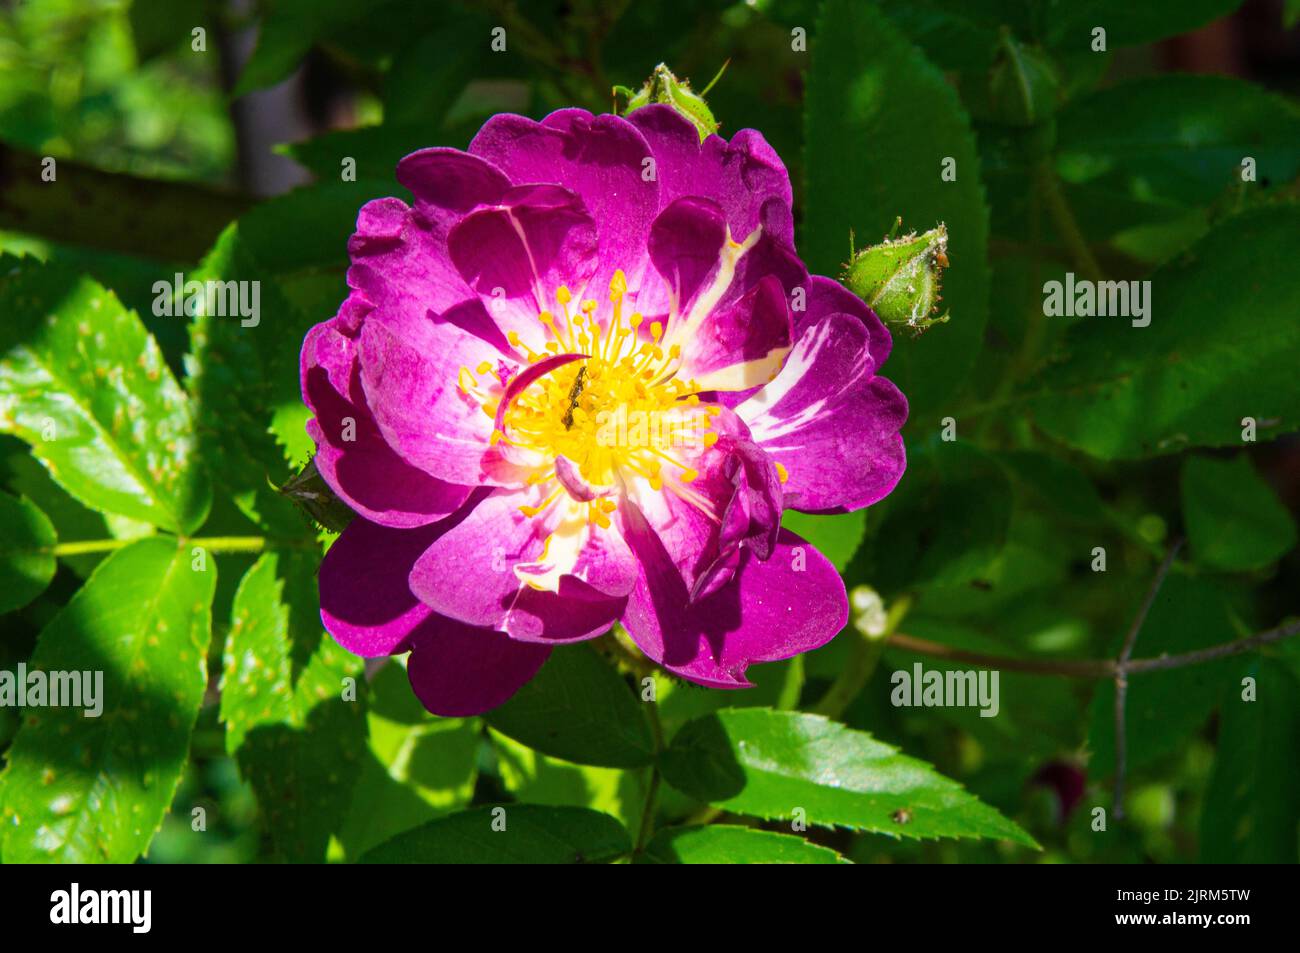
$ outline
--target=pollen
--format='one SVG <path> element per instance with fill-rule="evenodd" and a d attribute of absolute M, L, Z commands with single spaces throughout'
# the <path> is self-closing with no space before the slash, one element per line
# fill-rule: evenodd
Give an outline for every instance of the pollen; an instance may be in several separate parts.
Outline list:
<path fill-rule="evenodd" d="M 568 491 L 573 501 L 591 528 L 609 529 L 617 493 L 636 483 L 657 491 L 669 491 L 699 507 L 709 504 L 697 491 L 686 487 L 701 476 L 692 457 L 714 445 L 719 437 L 711 429 L 717 409 L 700 401 L 695 383 L 678 375 L 682 361 L 681 345 L 659 346 L 665 330 L 662 321 L 651 321 L 648 339 L 642 336 L 643 314 L 623 315 L 628 281 L 620 269 L 610 279 L 607 305 L 592 299 L 583 300 L 577 312 L 569 312 L 574 298 L 567 286 L 559 286 L 554 295 L 558 311 L 542 310 L 536 317 L 547 333 L 541 356 L 564 354 L 581 355 L 529 384 L 506 405 L 490 441 L 532 452 L 528 458 L 539 462 L 527 483 L 552 489 L 540 504 L 518 508 L 528 519 L 540 516 Z M 557 461 L 562 456 L 588 487 L 575 491 L 570 475 L 561 484 Z M 523 346 L 517 333 L 508 337 L 515 347 Z M 491 412 L 495 419 L 500 401 L 491 402 Z"/>

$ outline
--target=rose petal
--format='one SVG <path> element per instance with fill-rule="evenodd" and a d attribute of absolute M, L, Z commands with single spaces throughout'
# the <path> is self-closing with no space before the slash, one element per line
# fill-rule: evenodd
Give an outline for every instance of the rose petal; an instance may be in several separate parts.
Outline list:
<path fill-rule="evenodd" d="M 703 685 L 721 688 L 751 687 L 745 672 L 751 663 L 781 660 L 823 646 L 843 628 L 849 615 L 845 586 L 832 564 L 799 536 L 782 529 L 771 558 L 760 562 L 748 548 L 743 546 L 733 580 L 702 600 L 691 603 L 669 556 L 645 525 L 628 537 L 643 569 L 622 619 L 630 635 L 645 654 L 673 673 Z"/>
<path fill-rule="evenodd" d="M 653 104 L 636 110 L 628 116 L 628 121 L 642 132 L 656 159 L 662 208 L 683 196 L 696 196 L 712 200 L 721 207 L 734 236 L 746 236 L 760 225 L 763 205 L 774 199 L 787 211 L 775 228 L 776 216 L 769 219 L 776 237 L 789 247 L 793 247 L 793 232 L 791 215 L 792 193 L 788 172 L 776 152 L 756 130 L 741 130 L 729 141 L 719 136 L 709 136 L 702 144 L 695 127 L 668 104 Z"/>
<path fill-rule="evenodd" d="M 407 664 L 408 676 L 414 693 L 431 713 L 445 717 L 466 717 L 480 714 L 504 703 L 538 672 L 550 653 L 550 647 L 515 641 L 501 632 L 469 626 L 446 618 L 431 616 L 413 633 L 411 654 Z"/>
<path fill-rule="evenodd" d="M 471 487 L 444 482 L 405 462 L 386 443 L 366 404 L 356 358 L 356 341 L 340 331 L 338 322 L 325 322 L 312 329 L 305 339 L 301 357 L 302 393 L 314 416 L 306 428 L 318 448 L 314 461 L 318 471 L 334 492 L 355 511 L 374 522 L 393 527 L 414 527 L 434 522 L 455 511 L 469 495 Z"/>
<path fill-rule="evenodd" d="M 806 329 L 777 378 L 735 409 L 750 427 L 754 440 L 788 472 L 784 488 L 785 506 L 806 511 L 853 510 L 872 504 L 892 491 L 905 469 L 905 452 L 900 430 L 907 418 L 907 401 L 891 382 L 872 375 L 868 328 L 853 316 L 832 313 Z"/>
<path fill-rule="evenodd" d="M 404 651 L 409 634 L 432 613 L 413 595 L 407 581 L 412 566 L 440 531 L 436 526 L 408 530 L 391 529 L 359 518 L 352 521 L 324 556 L 318 573 L 322 624 L 347 651 L 366 658 L 385 656 Z"/>

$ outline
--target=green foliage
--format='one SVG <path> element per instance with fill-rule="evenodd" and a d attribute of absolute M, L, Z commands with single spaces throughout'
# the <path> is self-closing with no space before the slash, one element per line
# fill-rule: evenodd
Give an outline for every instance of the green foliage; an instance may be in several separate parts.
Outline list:
<path fill-rule="evenodd" d="M 907 481 L 886 503 L 884 520 L 874 538 L 872 583 L 886 593 L 918 584 L 966 584 L 981 577 L 1005 544 L 1012 510 L 1012 489 L 1006 473 L 998 462 L 968 443 L 933 441 L 912 450 Z"/>
<path fill-rule="evenodd" d="M 1300 839 L 1296 836 L 1300 821 L 1300 806 L 1294 794 L 1300 785 L 1300 766 L 1294 758 L 1277 754 L 1300 750 L 1300 684 L 1295 667 L 1273 659 L 1259 659 L 1238 667 L 1241 683 L 1230 682 L 1224 700 L 1219 752 L 1209 785 L 1201 823 L 1201 860 L 1212 863 L 1300 863 Z M 1250 700 L 1245 699 L 1246 678 L 1255 682 Z"/>
<path fill-rule="evenodd" d="M 663 758 L 664 777 L 670 784 L 697 798 L 738 813 L 769 819 L 782 817 L 821 827 L 841 826 L 907 838 L 976 837 L 1004 839 L 1032 847 L 1036 842 L 1019 827 L 922 762 L 899 754 L 896 748 L 818 716 L 757 709 L 735 709 L 694 721 L 679 731 Z"/>
<path fill-rule="evenodd" d="M 144 852 L 170 803 L 186 761 L 190 736 L 206 685 L 206 654 L 211 631 L 210 605 L 217 575 L 214 565 L 196 572 L 190 552 L 172 540 L 157 538 L 138 541 L 111 556 L 42 632 L 28 670 L 79 674 L 84 704 L 95 673 L 102 673 L 102 684 L 95 680 L 100 713 L 88 707 L 41 707 L 28 712 L 7 753 L 7 766 L 0 780 L 4 809 L 2 853 L 7 862 L 130 862 Z"/>
<path fill-rule="evenodd" d="M 389 663 L 371 681 L 368 697 L 368 748 L 353 789 L 350 807 L 337 837 L 350 861 L 399 833 L 469 804 L 478 776 L 478 758 L 482 731 L 477 719 L 436 719 L 429 715 L 412 695 L 403 668 Z"/>
<path fill-rule="evenodd" d="M 1296 544 L 1296 524 L 1290 513 L 1280 502 L 1272 489 L 1259 477 L 1247 456 L 1240 455 L 1228 461 L 1193 455 L 1184 462 L 1181 479 L 1183 513 L 1191 549 L 1198 562 L 1212 568 L 1228 571 L 1257 569 L 1268 565 L 1290 550 Z"/>
<path fill-rule="evenodd" d="M 1300 174 L 1300 156 L 1293 145 L 1300 134 L 1300 112 L 1292 102 L 1239 80 L 1226 77 L 1176 74 L 1129 81 L 1081 97 L 1062 112 L 1058 129 L 1060 162 L 1067 181 L 1112 190 L 1153 206 L 1172 202 L 1185 209 L 1204 207 L 1229 189 L 1241 190 L 1241 162 L 1246 156 L 1255 159 L 1257 181 L 1281 184 Z"/>
<path fill-rule="evenodd" d="M 607 815 L 586 809 L 521 805 L 478 808 L 431 822 L 380 845 L 362 858 L 365 863 L 605 863 L 631 853 L 631 844 L 623 827 Z"/>
<path fill-rule="evenodd" d="M 660 831 L 648 844 L 637 862 L 665 864 L 834 864 L 848 862 L 831 850 L 790 835 L 730 825 L 719 825 L 704 827 L 674 828 Z"/>
<path fill-rule="evenodd" d="M 889 232 L 898 215 L 906 228 L 929 229 L 940 221 L 948 225 L 950 270 L 945 275 L 941 308 L 951 311 L 951 323 L 895 350 L 888 374 L 907 394 L 913 411 L 934 409 L 942 399 L 951 395 L 970 367 L 987 318 L 989 289 L 987 262 L 988 219 L 974 137 L 960 103 L 939 72 L 872 5 L 844 0 L 830 0 L 822 9 L 808 82 L 806 118 L 807 208 L 800 248 L 811 270 L 837 276 L 846 261 L 852 231 L 860 243 L 873 243 Z M 955 182 L 939 180 L 947 159 L 955 160 Z"/>
<path fill-rule="evenodd" d="M 0 308 L 7 316 L 0 334 L 0 428 L 21 437 L 64 489 L 87 506 L 144 521 L 175 532 L 190 532 L 202 523 L 211 501 L 211 488 L 201 472 L 187 465 L 196 445 L 192 411 L 153 339 L 133 313 L 123 308 L 115 295 L 91 281 L 62 268 L 27 265 L 0 281 Z"/>
<path fill-rule="evenodd" d="M 648 763 L 654 755 L 653 739 L 641 703 L 621 677 L 589 646 L 558 647 L 538 675 L 512 698 L 489 714 L 486 721 L 495 729 L 543 753 L 582 764 L 618 767 L 637 767 Z"/>
<path fill-rule="evenodd" d="M 1122 0 L 1102 0 L 1086 4 L 1073 3 L 1068 0 L 1050 0 L 1048 17 L 1050 21 L 1049 35 L 1057 46 L 1064 47 L 1076 44 L 1080 47 L 1088 47 L 1094 26 L 1105 25 L 1108 46 L 1120 47 L 1146 43 L 1193 30 L 1230 13 L 1241 5 L 1241 0 L 1181 0 L 1177 2 L 1133 3 Z"/>
<path fill-rule="evenodd" d="M 1300 229 L 1300 109 L 1262 43 L 1251 41 L 1252 81 L 1196 72 L 1196 46 L 1178 42 L 1189 72 L 1162 73 L 1169 52 L 1152 46 L 1232 13 L 1240 0 L 807 0 L 511 3 L 263 0 L 233 18 L 206 2 L 29 0 L 0 15 L 0 799 L 0 853 L 6 861 L 841 863 L 850 862 L 1296 862 L 1300 821 L 1300 637 L 1186 665 L 1184 656 L 1294 622 L 1300 282 L 1288 257 Z M 925 249 L 899 266 L 908 239 L 859 260 L 850 286 L 900 326 L 883 372 L 909 399 L 905 475 L 891 495 L 863 512 L 782 515 L 840 571 L 855 607 L 845 633 L 814 653 L 750 668 L 753 689 L 716 691 L 667 675 L 611 643 L 557 647 L 537 679 L 481 718 L 436 718 L 413 696 L 402 657 L 362 664 L 322 628 L 316 574 L 339 520 L 308 518 L 285 487 L 311 462 L 298 374 L 302 336 L 347 296 L 348 241 L 365 201 L 406 194 L 393 175 L 401 157 L 426 146 L 464 147 L 491 114 L 613 109 L 611 86 L 638 87 L 661 61 L 699 90 L 728 63 L 708 97 L 707 127 L 759 129 L 789 169 L 800 255 L 813 273 L 841 279 L 854 254 L 892 234 L 926 233 Z M 1127 815 L 1091 832 L 1086 805 L 1109 804 L 1117 757 L 1112 669 L 1161 558 L 1178 534 L 1187 536 L 1135 641 L 1125 709 Z M 1065 278 L 1151 282 L 1149 327 L 1124 317 L 1048 316 L 1044 295 Z M 997 670 L 999 709 L 894 705 L 895 673 Z M 258 319 L 158 312 L 156 283 L 183 279 L 257 283 Z M 103 672 L 102 714 L 8 700 L 22 673 Z M 317 181 L 267 199 L 256 171 L 268 148 L 295 161 Z M 268 145 L 262 109 L 294 98 L 308 138 Z M 236 77 L 231 39 L 255 26 L 257 46 Z M 1051 778 L 1074 773 L 1085 787 L 1074 813 Z M 1252 13 L 1219 36 L 1258 33 Z"/>
<path fill-rule="evenodd" d="M 29 500 L 0 493 L 0 577 L 5 578 L 5 587 L 0 593 L 0 614 L 20 608 L 42 593 L 55 575 L 56 563 L 52 550 L 57 541 L 56 532 L 48 517 Z"/>
<path fill-rule="evenodd" d="M 1220 687 L 1233 664 L 1228 660 L 1217 660 L 1193 666 L 1132 676 L 1128 690 L 1126 728 L 1130 764 L 1143 764 L 1182 748 L 1206 720 L 1219 701 Z M 1225 592 L 1205 580 L 1173 574 L 1165 581 L 1142 628 L 1136 647 L 1138 657 L 1156 657 L 1197 650 L 1231 640 L 1236 637 Z M 1092 761 L 1104 777 L 1114 768 L 1114 683 L 1104 682 L 1097 691 L 1091 707 L 1088 743 Z M 1120 632 L 1111 648 L 1118 650 Z"/>
<path fill-rule="evenodd" d="M 265 554 L 246 574 L 235 596 L 223 668 L 221 718 L 226 724 L 226 744 L 257 794 L 263 812 L 264 828 L 274 858 L 294 861 L 323 860 L 329 837 L 343 823 L 366 743 L 366 726 L 358 683 L 363 673 L 360 661 L 343 650 L 325 633 L 315 612 L 315 566 L 304 554 Z"/>
<path fill-rule="evenodd" d="M 1172 453 L 1189 447 L 1241 445 L 1245 417 L 1254 419 L 1262 439 L 1300 427 L 1300 391 L 1293 386 L 1295 368 L 1300 362 L 1300 326 L 1292 319 L 1300 307 L 1300 274 L 1288 266 L 1289 245 L 1300 226 L 1300 212 L 1290 205 L 1253 209 L 1224 221 L 1188 251 L 1152 275 L 1150 301 L 1157 310 L 1148 327 L 1136 328 L 1119 316 L 1080 321 L 1066 336 L 1062 358 L 1047 370 L 1029 404 L 1035 422 L 1050 435 L 1102 459 L 1126 459 Z"/>

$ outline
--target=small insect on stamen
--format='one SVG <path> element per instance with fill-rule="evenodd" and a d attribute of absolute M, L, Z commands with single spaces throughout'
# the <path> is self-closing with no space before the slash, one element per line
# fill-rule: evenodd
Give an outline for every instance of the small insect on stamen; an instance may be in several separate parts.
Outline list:
<path fill-rule="evenodd" d="M 572 429 L 574 421 L 574 413 L 579 398 L 585 383 L 587 369 L 585 365 L 580 368 L 568 395 L 569 406 L 563 418 L 563 422 L 566 430 Z"/>

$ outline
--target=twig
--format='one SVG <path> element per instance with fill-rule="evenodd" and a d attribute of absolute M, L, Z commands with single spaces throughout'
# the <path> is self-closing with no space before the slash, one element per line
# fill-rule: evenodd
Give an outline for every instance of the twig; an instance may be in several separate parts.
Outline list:
<path fill-rule="evenodd" d="M 983 668 L 1042 675 L 1092 679 L 1114 676 L 1115 662 L 1109 659 L 1057 660 L 1025 659 L 971 651 L 901 633 L 895 633 L 887 638 L 887 645 L 927 656 L 968 663 Z"/>
<path fill-rule="evenodd" d="M 1137 638 L 1159 591 L 1183 542 L 1182 537 L 1177 537 L 1169 548 L 1150 585 L 1143 601 L 1129 628 L 1116 664 L 1115 676 L 1114 715 L 1115 719 L 1114 742 L 1116 765 L 1113 811 L 1116 818 L 1124 817 L 1123 798 L 1126 769 L 1126 705 L 1128 685 L 1128 667 Z"/>
<path fill-rule="evenodd" d="M 1113 678 L 1118 670 L 1118 661 L 1109 659 L 1051 660 L 1025 659 L 970 651 L 897 632 L 886 640 L 891 647 L 931 657 L 964 662 L 983 668 L 1037 675 L 1088 679 Z M 1123 667 L 1127 674 L 1133 674 L 1173 669 L 1246 653 L 1257 648 L 1300 634 L 1300 619 L 1241 639 L 1186 653 L 1131 660 Z"/>

